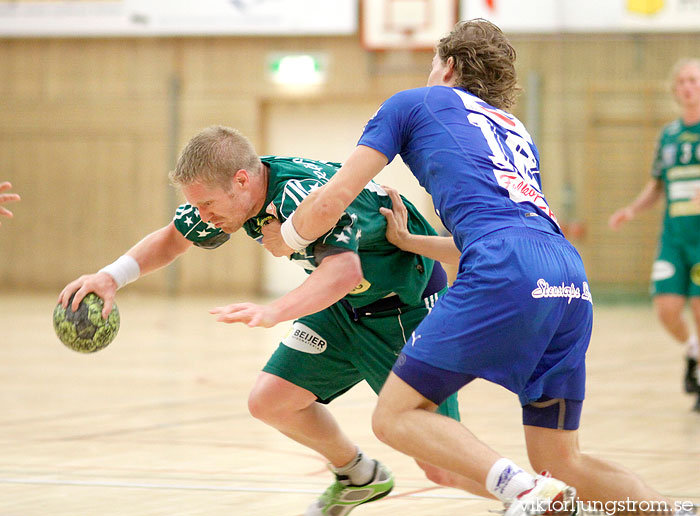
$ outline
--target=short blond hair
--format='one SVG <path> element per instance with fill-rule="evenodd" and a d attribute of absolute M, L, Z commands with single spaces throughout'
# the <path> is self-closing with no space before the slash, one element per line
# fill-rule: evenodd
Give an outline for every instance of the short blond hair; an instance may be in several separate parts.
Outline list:
<path fill-rule="evenodd" d="M 209 185 L 220 186 L 227 190 L 231 187 L 231 180 L 238 170 L 243 169 L 254 175 L 260 170 L 261 162 L 251 142 L 236 129 L 215 124 L 204 129 L 190 140 L 182 151 L 175 168 L 169 175 L 170 181 L 176 186 L 185 186 L 197 181 Z"/>
<path fill-rule="evenodd" d="M 681 69 L 688 65 L 693 65 L 700 69 L 700 58 L 691 58 L 685 57 L 676 61 L 673 66 L 671 70 L 671 78 L 672 82 L 674 82 Z"/>

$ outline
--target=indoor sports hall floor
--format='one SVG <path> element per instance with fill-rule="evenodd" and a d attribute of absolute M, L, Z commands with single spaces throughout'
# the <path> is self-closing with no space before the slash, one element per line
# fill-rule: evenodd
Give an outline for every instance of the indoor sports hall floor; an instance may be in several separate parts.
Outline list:
<path fill-rule="evenodd" d="M 299 516 L 332 479 L 321 458 L 254 419 L 247 413 L 246 396 L 261 366 L 288 329 L 288 324 L 267 330 L 217 324 L 206 310 L 227 301 L 221 298 L 163 298 L 131 294 L 120 292 L 121 330 L 114 343 L 95 355 L 80 355 L 65 348 L 54 335 L 51 322 L 55 296 L 0 295 L 0 516 L 170 516 L 193 515 L 222 516 Z M 639 473 L 653 486 L 670 497 L 700 502 L 700 413 L 690 412 L 693 398 L 681 392 L 682 351 L 665 336 L 647 304 L 631 306 L 598 306 L 589 361 L 588 399 L 584 407 L 581 441 L 584 451 L 611 459 Z M 430 484 L 411 460 L 377 441 L 370 431 L 370 417 L 375 397 L 364 383 L 330 405 L 345 429 L 368 453 L 384 461 L 396 474 L 396 490 L 388 498 L 356 509 L 352 516 L 432 516 L 487 515 L 489 510 L 500 510 L 498 503 Z M 466 424 L 500 452 L 526 465 L 517 398 L 497 387 L 478 381 L 461 392 L 461 415 Z"/>

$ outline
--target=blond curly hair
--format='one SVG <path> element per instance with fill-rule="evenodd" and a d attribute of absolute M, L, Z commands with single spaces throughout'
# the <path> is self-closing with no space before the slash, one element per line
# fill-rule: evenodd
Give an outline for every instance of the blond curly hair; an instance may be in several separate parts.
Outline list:
<path fill-rule="evenodd" d="M 495 107 L 506 110 L 512 106 L 519 91 L 514 63 L 516 58 L 516 52 L 498 26 L 484 19 L 474 19 L 458 23 L 451 33 L 441 39 L 436 48 L 437 54 L 444 63 L 452 56 L 455 63 L 456 86 L 466 90 Z"/>

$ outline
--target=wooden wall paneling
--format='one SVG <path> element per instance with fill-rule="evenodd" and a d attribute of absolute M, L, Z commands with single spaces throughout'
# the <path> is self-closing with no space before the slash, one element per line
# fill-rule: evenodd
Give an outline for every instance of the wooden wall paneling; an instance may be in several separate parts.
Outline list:
<path fill-rule="evenodd" d="M 195 96 L 203 99 L 215 95 L 261 95 L 264 87 L 264 76 L 265 64 L 264 60 L 266 44 L 265 40 L 245 38 L 194 38 L 182 46 L 183 95 Z"/>
<path fill-rule="evenodd" d="M 126 80 L 127 84 L 125 93 L 129 98 L 142 97 L 166 99 L 169 91 L 169 81 L 177 71 L 180 64 L 179 53 L 183 42 L 172 38 L 139 38 L 131 40 L 120 40 L 120 44 L 128 47 L 128 64 Z"/>
<path fill-rule="evenodd" d="M 642 215 L 616 232 L 607 227 L 608 218 L 617 209 L 631 202 L 649 179 L 656 135 L 662 123 L 653 117 L 654 105 L 657 101 L 657 87 L 644 88 L 624 83 L 606 84 L 590 88 L 587 110 L 589 114 L 586 138 L 588 180 L 582 193 L 588 230 L 586 252 L 590 277 L 600 284 L 609 287 L 639 292 L 646 292 L 658 234 L 661 206 Z"/>
<path fill-rule="evenodd" d="M 15 287 L 21 276 L 18 270 L 24 258 L 22 254 L 23 246 L 17 244 L 29 241 L 29 235 L 25 234 L 28 226 L 19 224 L 23 216 L 31 216 L 31 209 L 32 199 L 31 195 L 25 195 L 22 203 L 14 203 L 8 206 L 15 215 L 13 219 L 3 219 L 0 229 L 0 290 L 4 291 Z M 17 140 L 4 137 L 0 139 L 0 162 L 3 170 L 2 181 L 8 180 L 12 182 L 15 192 L 23 190 L 23 186 L 31 183 L 25 174 L 20 174 L 20 161 L 23 161 L 23 150 Z M 34 171 L 37 175 L 40 171 Z"/>
<path fill-rule="evenodd" d="M 47 55 L 46 50 L 46 45 L 39 40 L 4 40 L 0 44 L 0 91 L 5 100 L 21 98 L 39 98 L 44 93 Z"/>
<path fill-rule="evenodd" d="M 211 125 L 223 125 L 236 128 L 249 138 L 259 153 L 261 145 L 258 135 L 260 131 L 260 106 L 259 101 L 255 96 L 237 95 L 233 90 L 227 94 L 218 94 L 212 97 L 204 98 L 197 96 L 188 96 L 182 99 L 181 106 L 181 120 L 182 136 L 179 151 L 194 136 L 204 128 Z"/>
<path fill-rule="evenodd" d="M 171 189 L 167 177 L 169 169 L 169 147 L 162 137 L 152 137 L 150 138 L 136 138 L 134 142 L 134 150 L 133 163 L 128 164 L 130 170 L 135 171 L 131 187 L 125 187 L 122 192 L 121 215 L 129 221 L 120 229 L 122 235 L 120 248 L 115 250 L 114 259 L 128 247 L 132 246 L 147 234 L 164 226 L 170 222 L 174 214 L 175 206 L 171 201 Z M 134 287 L 144 290 L 166 292 L 168 280 L 177 283 L 178 279 L 165 270 L 143 277 Z"/>
<path fill-rule="evenodd" d="M 15 100 L 11 102 L 0 104 L 0 137 L 4 134 L 13 135 L 25 133 L 40 134 L 60 134 L 64 137 L 69 134 L 76 136 L 84 136 L 88 134 L 131 134 L 145 136 L 152 136 L 157 133 L 159 137 L 164 137 L 166 128 L 164 119 L 167 113 L 166 101 L 158 98 L 152 99 L 123 100 L 108 98 L 100 100 L 92 99 L 83 99 L 77 95 L 69 100 L 57 101 Z"/>
<path fill-rule="evenodd" d="M 94 72 L 96 64 L 92 58 L 97 41 L 89 42 L 78 39 L 53 39 L 45 41 L 48 46 L 47 73 L 45 79 L 47 88 L 46 92 L 48 99 L 61 99 L 70 98 L 80 94 L 87 96 L 94 96 L 95 89 L 99 87 L 100 77 Z"/>
<path fill-rule="evenodd" d="M 135 87 L 116 86 L 117 78 L 130 76 L 125 50 L 114 42 L 97 44 L 97 49 L 83 55 L 75 41 L 49 42 L 44 43 L 46 53 L 62 63 L 52 65 L 60 70 L 43 98 L 36 99 L 18 94 L 9 102 L 1 104 L 0 138 L 8 143 L 16 157 L 10 178 L 15 184 L 15 190 L 24 196 L 19 208 L 33 212 L 32 218 L 15 218 L 15 235 L 29 235 L 15 246 L 18 254 L 27 258 L 16 262 L 13 278 L 8 283 L 24 286 L 56 288 L 79 274 L 94 271 L 143 236 L 143 228 L 133 223 L 142 219 L 139 206 L 152 207 L 155 201 L 162 206 L 157 210 L 165 213 L 162 195 L 154 192 L 163 191 L 168 180 L 161 179 L 161 187 L 155 189 L 142 178 L 151 176 L 154 163 L 162 179 L 167 172 L 164 137 L 166 133 L 167 99 L 126 94 Z M 106 86 L 88 76 L 98 75 L 111 84 Z M 142 144 L 144 156 L 137 159 L 135 148 Z M 46 253 L 36 253 L 36 243 L 40 241 Z M 16 45 L 17 55 L 26 55 L 22 47 Z M 47 262 L 60 263 L 57 268 L 46 267 Z M 4 277 L 9 274 L 4 264 Z M 28 45 L 36 53 L 36 45 Z"/>

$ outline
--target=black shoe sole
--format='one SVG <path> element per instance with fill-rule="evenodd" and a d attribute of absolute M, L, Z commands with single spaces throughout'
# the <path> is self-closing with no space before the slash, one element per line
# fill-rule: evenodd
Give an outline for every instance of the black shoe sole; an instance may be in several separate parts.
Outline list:
<path fill-rule="evenodd" d="M 697 360 L 690 358 L 686 358 L 686 372 L 684 376 L 684 388 L 686 393 L 700 393 L 700 385 L 698 384 L 697 373 Z"/>
<path fill-rule="evenodd" d="M 390 494 L 393 489 L 393 485 L 392 488 L 387 491 L 380 493 L 374 497 L 367 500 L 357 505 L 360 505 L 378 500 Z"/>

